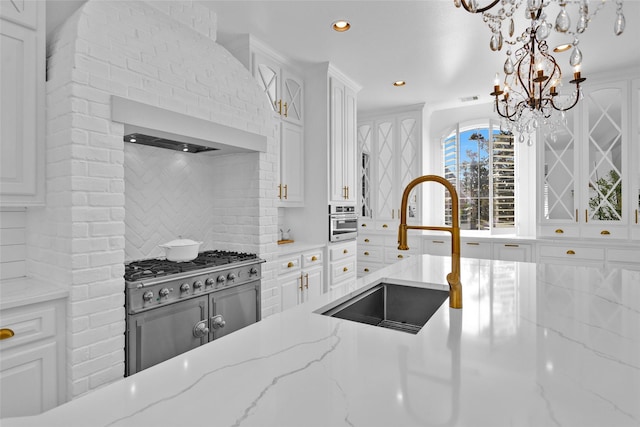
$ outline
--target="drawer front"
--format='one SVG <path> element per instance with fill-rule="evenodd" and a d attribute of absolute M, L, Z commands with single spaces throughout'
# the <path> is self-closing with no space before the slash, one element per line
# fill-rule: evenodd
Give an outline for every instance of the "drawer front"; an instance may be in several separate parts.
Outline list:
<path fill-rule="evenodd" d="M 0 341 L 0 349 L 4 350 L 21 345 L 39 341 L 54 336 L 56 332 L 56 307 L 39 305 L 39 306 L 34 307 L 4 310 L 0 315 L 0 328 L 11 329 L 15 335 L 10 338 L 4 339 Z"/>
<path fill-rule="evenodd" d="M 640 249 L 607 249 L 607 258 L 608 262 L 622 263 L 636 265 L 640 267 Z"/>
<path fill-rule="evenodd" d="M 575 246 L 560 246 L 540 245 L 539 250 L 541 258 L 548 258 L 548 257 L 560 259 L 573 260 L 581 260 L 604 261 L 605 256 L 603 248 L 587 248 Z"/>
<path fill-rule="evenodd" d="M 384 241 L 384 236 L 371 234 L 365 235 L 360 234 L 357 239 L 358 247 L 375 246 L 382 246 Z"/>
<path fill-rule="evenodd" d="M 492 247 L 491 243 L 484 242 L 470 241 L 463 241 L 460 248 L 462 258 L 463 257 L 482 259 L 492 259 Z"/>
<path fill-rule="evenodd" d="M 356 255 L 356 246 L 355 241 L 353 244 L 337 246 L 338 247 L 332 247 L 329 249 L 330 255 L 330 259 L 332 262 L 341 260 Z"/>
<path fill-rule="evenodd" d="M 358 259 L 364 262 L 382 262 L 383 258 L 383 251 L 381 247 L 366 247 L 362 248 L 358 248 Z"/>
<path fill-rule="evenodd" d="M 590 222 L 588 229 L 586 226 L 583 232 L 583 237 L 596 239 L 605 242 L 614 239 L 628 239 L 628 230 L 626 227 L 614 226 L 604 224 L 600 226 L 596 225 L 592 226 Z"/>
<path fill-rule="evenodd" d="M 416 253 L 422 253 L 421 243 L 422 239 L 416 236 L 408 236 L 407 243 L 409 247 L 409 252 Z M 397 250 L 398 245 L 398 241 L 397 234 L 392 235 L 394 236 L 389 236 L 385 237 L 384 243 L 386 248 L 393 249 Z"/>
<path fill-rule="evenodd" d="M 392 264 L 401 260 L 406 259 L 412 256 L 412 254 L 410 251 L 390 250 L 385 250 L 385 257 L 384 259 L 386 264 Z"/>
<path fill-rule="evenodd" d="M 554 238 L 554 239 L 571 238 L 579 237 L 579 230 L 576 225 L 546 225 L 540 226 L 540 231 L 542 236 L 546 236 Z"/>
<path fill-rule="evenodd" d="M 499 260 L 511 261 L 530 262 L 531 260 L 531 245 L 516 243 L 495 243 L 493 246 L 493 258 Z"/>
<path fill-rule="evenodd" d="M 278 274 L 285 274 L 296 271 L 300 270 L 301 264 L 301 258 L 298 254 L 297 256 L 284 258 L 279 260 L 279 267 Z"/>
<path fill-rule="evenodd" d="M 357 267 L 357 273 L 359 277 L 362 276 L 372 273 L 378 270 L 383 267 L 384 267 L 384 265 L 380 263 L 374 263 L 358 262 Z"/>
<path fill-rule="evenodd" d="M 451 243 L 450 239 L 440 238 L 430 238 L 424 241 L 425 247 L 425 253 L 432 255 L 436 255 L 443 256 L 451 255 Z"/>
<path fill-rule="evenodd" d="M 332 265 L 331 272 L 331 282 L 336 283 L 351 276 L 355 276 L 356 271 L 355 269 L 356 263 L 355 258 L 351 257 L 353 258 L 346 260 L 343 262 L 339 262 Z"/>
<path fill-rule="evenodd" d="M 323 264 L 322 263 L 322 257 L 323 259 L 322 251 L 315 251 L 313 252 L 309 252 L 302 255 L 302 266 L 306 268 L 315 266 Z"/>
<path fill-rule="evenodd" d="M 391 220 L 393 221 L 378 221 L 376 224 L 376 230 L 378 231 L 382 231 L 391 233 L 395 233 L 394 234 L 398 232 L 399 221 L 395 221 Z"/>

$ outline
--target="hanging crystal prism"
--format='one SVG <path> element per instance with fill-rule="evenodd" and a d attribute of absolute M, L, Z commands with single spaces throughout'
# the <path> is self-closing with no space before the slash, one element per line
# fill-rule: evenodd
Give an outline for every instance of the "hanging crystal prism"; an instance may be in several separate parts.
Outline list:
<path fill-rule="evenodd" d="M 569 30 L 570 26 L 570 18 L 564 6 L 563 6 L 556 19 L 555 23 L 555 27 L 556 31 L 563 33 L 565 33 Z"/>
<path fill-rule="evenodd" d="M 461 7 L 461 0 L 454 0 L 454 6 L 457 8 Z"/>
<path fill-rule="evenodd" d="M 467 0 L 466 2 L 470 12 L 475 14 L 478 8 L 478 4 L 477 0 Z"/>
<path fill-rule="evenodd" d="M 550 26 L 545 22 L 547 21 L 542 21 L 536 31 L 536 36 L 540 42 L 541 41 L 544 40 L 549 36 L 550 32 Z"/>
<path fill-rule="evenodd" d="M 580 50 L 575 44 L 569 60 L 570 65 L 575 67 L 576 66 L 580 65 L 582 61 L 582 54 Z"/>
<path fill-rule="evenodd" d="M 578 21 L 576 29 L 577 33 L 582 33 L 586 30 L 588 22 L 587 20 L 587 16 L 586 15 L 581 13 L 579 18 Z"/>
<path fill-rule="evenodd" d="M 616 35 L 620 35 L 624 32 L 625 26 L 625 18 L 621 11 L 619 11 L 616 18 L 614 26 L 614 31 Z"/>
<path fill-rule="evenodd" d="M 501 32 L 498 32 L 493 34 L 490 40 L 490 49 L 493 51 L 497 51 L 501 50 L 503 42 L 503 38 Z"/>
<path fill-rule="evenodd" d="M 513 37 L 515 30 L 515 26 L 513 18 L 510 19 L 509 30 L 509 37 Z"/>
<path fill-rule="evenodd" d="M 506 75 L 512 75 L 515 70 L 514 65 L 511 59 L 511 52 L 510 50 L 506 52 L 508 56 L 503 68 Z"/>

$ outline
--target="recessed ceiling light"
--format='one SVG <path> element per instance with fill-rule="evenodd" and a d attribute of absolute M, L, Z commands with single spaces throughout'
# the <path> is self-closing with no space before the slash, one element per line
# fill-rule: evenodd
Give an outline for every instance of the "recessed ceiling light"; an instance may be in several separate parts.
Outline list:
<path fill-rule="evenodd" d="M 403 80 L 398 80 L 393 83 L 394 86 L 399 87 L 403 86 L 407 83 Z"/>
<path fill-rule="evenodd" d="M 570 49 L 572 45 L 573 44 L 561 44 L 563 45 L 559 45 L 554 48 L 553 51 L 557 53 L 566 51 Z"/>
<path fill-rule="evenodd" d="M 350 29 L 350 25 L 351 26 L 349 22 L 345 20 L 336 20 L 332 25 L 332 27 L 335 31 L 340 32 L 344 32 Z"/>

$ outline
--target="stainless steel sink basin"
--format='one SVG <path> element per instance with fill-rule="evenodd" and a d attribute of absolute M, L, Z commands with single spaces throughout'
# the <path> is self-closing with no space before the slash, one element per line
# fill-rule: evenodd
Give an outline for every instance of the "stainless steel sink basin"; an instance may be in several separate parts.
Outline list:
<path fill-rule="evenodd" d="M 449 296 L 449 292 L 444 290 L 424 288 L 386 283 L 381 283 L 322 313 L 325 315 L 395 330 L 416 334 L 427 322 Z"/>

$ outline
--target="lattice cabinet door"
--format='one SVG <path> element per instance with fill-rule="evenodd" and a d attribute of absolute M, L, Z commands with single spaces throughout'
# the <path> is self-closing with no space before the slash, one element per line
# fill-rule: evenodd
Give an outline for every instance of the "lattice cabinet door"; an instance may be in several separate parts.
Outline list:
<path fill-rule="evenodd" d="M 410 114 L 398 117 L 398 132 L 397 159 L 398 163 L 397 170 L 397 184 L 395 205 L 398 210 L 401 205 L 401 200 L 405 187 L 414 179 L 420 176 L 421 166 L 420 146 L 421 136 L 420 130 L 421 122 L 416 112 Z M 408 222 L 417 222 L 421 216 L 419 211 L 420 203 L 420 191 L 422 187 L 418 186 L 413 189 L 409 196 L 407 218 Z"/>
<path fill-rule="evenodd" d="M 280 103 L 282 98 L 281 91 L 281 84 L 280 80 L 281 70 L 280 65 L 266 56 L 262 55 L 258 52 L 254 52 L 253 57 L 253 65 L 254 69 L 253 73 L 260 87 L 266 95 L 273 112 L 279 115 L 279 108 L 282 108 Z"/>
<path fill-rule="evenodd" d="M 373 142 L 372 131 L 372 122 L 358 123 L 357 137 L 358 143 L 359 167 L 358 196 L 359 216 L 366 218 L 372 218 L 372 212 L 372 146 Z"/>
<path fill-rule="evenodd" d="M 394 154 L 394 144 L 395 120 L 381 120 L 376 122 L 375 130 L 376 134 L 376 147 L 377 161 L 376 168 L 377 186 L 375 206 L 375 217 L 379 220 L 390 220 L 395 218 L 398 206 L 395 205 L 394 194 L 396 169 Z"/>

